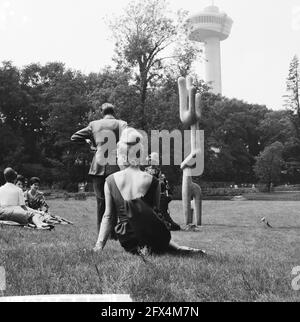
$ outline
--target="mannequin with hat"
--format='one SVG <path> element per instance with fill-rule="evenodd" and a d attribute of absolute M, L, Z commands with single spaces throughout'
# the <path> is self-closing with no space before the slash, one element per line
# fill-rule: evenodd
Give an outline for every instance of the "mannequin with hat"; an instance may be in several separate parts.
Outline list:
<path fill-rule="evenodd" d="M 122 132 L 127 126 L 127 122 L 115 118 L 115 106 L 109 103 L 105 103 L 101 107 L 103 118 L 92 122 L 86 127 L 73 134 L 71 141 L 79 143 L 88 143 L 94 147 L 95 153 L 90 168 L 89 175 L 92 176 L 93 182 L 93 186 L 97 201 L 97 232 L 99 232 L 100 227 L 105 208 L 104 186 L 106 178 L 111 174 L 120 171 L 116 161 L 116 150 L 118 142 Z"/>

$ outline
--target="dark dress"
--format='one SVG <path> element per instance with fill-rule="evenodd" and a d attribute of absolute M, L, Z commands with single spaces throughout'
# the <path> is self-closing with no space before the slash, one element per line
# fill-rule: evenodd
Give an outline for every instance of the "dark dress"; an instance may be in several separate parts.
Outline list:
<path fill-rule="evenodd" d="M 150 187 L 144 197 L 136 199 L 132 201 L 125 201 L 122 196 L 117 186 L 113 174 L 106 179 L 113 201 L 115 213 L 118 221 L 115 227 L 115 231 L 122 247 L 128 252 L 136 254 L 138 253 L 140 248 L 147 247 L 154 253 L 161 253 L 167 250 L 171 236 L 164 224 L 153 209 L 155 204 L 155 196 L 159 181 L 153 177 Z M 136 203 L 143 206 L 135 209 L 141 209 L 140 214 L 138 210 L 130 211 L 132 205 Z M 146 240 L 141 234 L 147 235 Z"/>

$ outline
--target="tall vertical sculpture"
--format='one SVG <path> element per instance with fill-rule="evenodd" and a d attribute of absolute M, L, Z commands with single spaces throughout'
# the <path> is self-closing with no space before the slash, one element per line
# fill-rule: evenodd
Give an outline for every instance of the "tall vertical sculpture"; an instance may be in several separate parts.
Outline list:
<path fill-rule="evenodd" d="M 201 155 L 200 160 L 204 160 L 203 155 L 204 151 L 202 151 L 200 144 L 201 142 L 199 121 L 201 117 L 201 94 L 196 93 L 196 89 L 193 85 L 193 78 L 189 76 L 186 79 L 182 77 L 178 80 L 180 103 L 180 118 L 185 127 L 190 127 L 191 133 L 191 152 L 183 162 L 181 168 L 183 172 L 182 189 L 182 198 L 185 223 L 188 226 L 193 224 L 193 217 L 191 205 L 191 201 L 194 201 L 194 210 L 195 224 L 199 227 L 202 223 L 202 196 L 201 187 L 197 184 L 193 182 L 192 177 L 193 173 L 192 169 L 195 164 L 193 161 L 197 160 L 197 156 Z M 204 165 L 202 165 L 200 172 L 198 175 L 202 175 Z"/>

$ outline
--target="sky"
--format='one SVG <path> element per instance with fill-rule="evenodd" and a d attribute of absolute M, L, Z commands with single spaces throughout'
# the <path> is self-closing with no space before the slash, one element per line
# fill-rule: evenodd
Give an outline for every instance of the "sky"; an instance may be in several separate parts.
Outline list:
<path fill-rule="evenodd" d="M 0 0 L 0 61 L 10 60 L 19 67 L 35 62 L 45 63 L 56 61 L 64 62 L 70 68 L 80 70 L 85 73 L 98 72 L 107 65 L 112 64 L 113 49 L 114 45 L 105 18 L 119 15 L 130 0 Z M 300 58 L 300 0 L 214 0 L 215 4 L 227 13 L 234 21 L 231 36 L 221 44 L 222 50 L 222 77 L 223 95 L 232 98 L 237 98 L 253 104 L 263 104 L 272 109 L 280 109 L 283 105 L 283 96 L 286 92 L 286 81 L 290 62 L 296 53 Z M 175 11 L 182 9 L 188 10 L 192 14 L 199 12 L 206 6 L 211 4 L 213 0 L 169 0 L 170 8 Z M 199 63 L 196 71 L 200 78 L 203 76 L 203 66 Z"/>

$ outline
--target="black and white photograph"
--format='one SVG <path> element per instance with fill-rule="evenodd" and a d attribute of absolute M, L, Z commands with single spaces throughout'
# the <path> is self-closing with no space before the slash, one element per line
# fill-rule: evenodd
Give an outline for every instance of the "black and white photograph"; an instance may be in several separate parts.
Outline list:
<path fill-rule="evenodd" d="M 99 304 L 89 316 L 98 320 L 120 318 L 201 318 L 203 302 L 300 302 L 300 0 L 294 0 L 45 0 L 0 0 L 0 302 L 81 302 Z"/>

